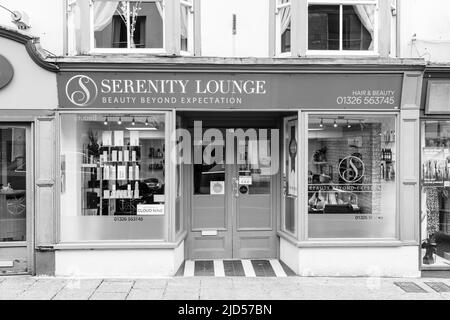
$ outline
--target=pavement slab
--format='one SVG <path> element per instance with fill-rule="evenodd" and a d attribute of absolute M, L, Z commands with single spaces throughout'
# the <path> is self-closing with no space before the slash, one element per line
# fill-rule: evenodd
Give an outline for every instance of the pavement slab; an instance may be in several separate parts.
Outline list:
<path fill-rule="evenodd" d="M 95 291 L 89 298 L 89 300 L 125 300 L 128 294 L 127 292 L 103 292 Z"/>
<path fill-rule="evenodd" d="M 86 279 L 39 277 L 23 276 L 21 277 L 0 277 L 0 300 L 22 299 L 33 300 L 85 300 L 90 299 L 111 300 L 115 299 L 124 300 L 157 300 L 161 299 L 172 300 L 184 299 L 189 300 L 196 300 L 200 299 L 231 300 L 241 299 L 250 300 L 298 300 L 309 299 L 314 300 L 335 299 L 350 300 L 389 300 L 393 299 L 408 300 L 439 300 L 443 299 L 450 300 L 450 292 L 437 292 L 425 283 L 436 281 L 450 286 L 450 279 L 412 278 L 401 279 L 397 278 L 379 278 L 375 277 L 363 278 L 339 278 L 301 277 L 278 278 L 266 277 L 255 278 L 235 277 L 194 277 L 184 278 L 180 277 L 147 279 Z M 397 286 L 395 282 L 412 282 L 425 290 L 420 293 L 408 293 Z"/>
<path fill-rule="evenodd" d="M 129 300 L 159 300 L 163 298 L 164 290 L 164 288 L 146 289 L 139 289 L 133 288 L 128 295 L 126 299 Z"/>
<path fill-rule="evenodd" d="M 126 280 L 120 281 L 116 281 L 104 280 L 98 287 L 96 291 L 96 292 L 117 293 L 128 293 L 131 289 L 134 283 L 134 281 L 124 281 Z"/>

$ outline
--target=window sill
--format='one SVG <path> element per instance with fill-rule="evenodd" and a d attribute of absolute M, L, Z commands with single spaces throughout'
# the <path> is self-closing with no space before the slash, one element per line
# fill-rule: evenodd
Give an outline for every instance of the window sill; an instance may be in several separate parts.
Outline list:
<path fill-rule="evenodd" d="M 399 240 L 387 239 L 337 239 L 315 240 L 304 240 L 300 241 L 291 236 L 279 231 L 278 234 L 280 237 L 299 248 L 330 247 L 371 247 L 400 247 L 407 246 L 418 245 L 418 243 L 404 242 Z"/>
<path fill-rule="evenodd" d="M 162 48 L 158 49 L 152 49 L 148 48 L 144 49 L 113 49 L 104 48 L 100 49 L 91 49 L 88 54 L 93 56 L 110 55 L 108 54 L 121 55 L 135 55 L 146 54 L 167 56 L 169 54 L 166 50 Z"/>
<path fill-rule="evenodd" d="M 178 247 L 184 239 L 184 237 L 180 237 L 177 242 L 166 242 L 162 240 L 160 241 L 154 240 L 156 241 L 109 241 L 87 242 L 65 243 L 61 243 L 54 245 L 54 250 L 98 250 L 121 249 L 174 249 Z"/>
<path fill-rule="evenodd" d="M 306 58 L 340 58 L 344 57 L 349 58 L 362 58 L 360 57 L 369 58 L 379 58 L 380 56 L 379 52 L 373 51 L 355 51 L 351 50 L 345 51 L 331 51 L 313 50 L 310 50 L 306 51 Z"/>

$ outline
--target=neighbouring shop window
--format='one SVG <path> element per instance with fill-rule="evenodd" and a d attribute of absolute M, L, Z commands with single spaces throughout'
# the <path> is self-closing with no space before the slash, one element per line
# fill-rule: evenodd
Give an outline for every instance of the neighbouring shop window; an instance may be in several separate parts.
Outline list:
<path fill-rule="evenodd" d="M 450 121 L 425 121 L 422 125 L 422 175 L 421 200 L 422 246 L 422 260 L 423 266 L 436 266 L 444 268 L 450 268 Z"/>
<path fill-rule="evenodd" d="M 336 5 L 324 4 L 316 4 L 315 1 L 309 1 L 308 12 L 308 50 L 326 50 L 347 51 L 351 50 L 356 51 L 375 51 L 375 32 L 377 27 L 376 18 L 376 1 L 372 1 L 374 4 L 367 3 L 368 1 L 361 2 L 362 4 L 357 4 L 359 1 L 354 1 L 356 5 L 346 5 L 337 3 Z"/>
<path fill-rule="evenodd" d="M 116 49 L 120 48 L 129 49 L 142 49 L 146 48 L 159 49 L 163 49 L 164 35 L 164 10 L 163 1 L 125 1 L 103 0 L 94 0 L 91 10 L 93 25 L 91 29 L 92 33 L 93 48 L 111 48 Z"/>
<path fill-rule="evenodd" d="M 166 156 L 165 115 L 161 114 L 141 115 L 109 114 L 62 114 L 61 122 L 61 241 L 68 241 L 163 239 L 167 238 L 167 220 L 165 188 Z"/>
<path fill-rule="evenodd" d="M 14 127 L 2 127 L 0 130 L 0 242 L 26 241 L 26 200 L 27 178 L 26 147 L 26 129 Z"/>
<path fill-rule="evenodd" d="M 298 144 L 297 140 L 298 122 L 296 117 L 285 119 L 284 128 L 284 150 L 283 181 L 282 218 L 282 229 L 293 234 L 296 232 L 296 221 L 298 189 L 298 177 L 297 179 L 298 171 Z"/>
<path fill-rule="evenodd" d="M 308 238 L 396 238 L 397 171 L 396 134 L 395 116 L 359 115 L 315 115 L 309 117 L 308 139 Z"/>
<path fill-rule="evenodd" d="M 278 53 L 287 53 L 291 51 L 291 0 L 277 0 L 277 5 L 276 9 L 277 15 L 277 31 Z"/>
<path fill-rule="evenodd" d="M 180 45 L 181 51 L 192 54 L 193 52 L 193 35 L 194 23 L 193 4 L 193 0 L 181 0 L 180 3 Z"/>

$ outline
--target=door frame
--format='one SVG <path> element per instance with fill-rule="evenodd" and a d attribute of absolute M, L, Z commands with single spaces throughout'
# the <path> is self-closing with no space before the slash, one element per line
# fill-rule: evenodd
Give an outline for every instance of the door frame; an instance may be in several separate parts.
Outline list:
<path fill-rule="evenodd" d="M 184 218 L 186 222 L 186 242 L 185 255 L 186 259 L 193 259 L 192 235 L 192 227 L 193 183 L 193 165 L 185 165 L 183 172 L 183 188 L 186 196 L 183 202 L 184 214 Z M 278 233 L 280 227 L 281 205 L 281 166 L 282 157 L 280 154 L 280 167 L 277 174 L 273 175 L 271 181 L 271 207 L 273 211 L 271 218 L 272 229 L 275 235 L 274 239 L 275 253 L 274 258 L 279 258 L 279 245 L 280 241 Z M 225 208 L 226 220 L 226 225 L 229 229 L 230 235 L 232 259 L 236 259 L 233 252 L 234 248 L 234 235 L 237 231 L 233 229 L 237 227 L 237 208 L 238 202 L 233 194 L 233 184 L 232 179 L 227 179 L 230 181 L 225 181 L 225 190 L 230 193 L 225 199 L 225 205 L 236 206 L 232 208 Z M 283 136 L 283 121 L 284 117 L 276 112 L 272 112 L 280 118 L 275 121 L 273 126 L 252 126 L 256 129 L 262 128 L 269 129 L 277 129 L 281 131 L 279 137 L 280 141 Z M 238 172 L 238 164 L 225 165 L 225 177 L 229 176 L 231 178 L 235 176 L 234 172 Z M 242 126 L 237 126 L 230 125 L 230 128 L 239 128 Z M 280 145 L 281 150 L 284 145 Z M 204 258 L 195 258 L 201 260 Z M 189 128 L 183 127 L 190 131 Z M 207 130 L 207 127 L 202 128 Z M 198 233 L 198 230 L 193 231 Z"/>
<path fill-rule="evenodd" d="M 26 177 L 26 241 L 15 241 L 10 243 L 6 242 L 0 242 L 0 250 L 7 248 L 26 248 L 27 256 L 27 272 L 13 273 L 7 273 L 10 274 L 28 274 L 35 275 L 35 264 L 34 245 L 35 241 L 34 237 L 35 223 L 35 205 L 34 174 L 35 170 L 34 166 L 35 162 L 34 149 L 34 137 L 35 139 L 34 130 L 34 123 L 29 121 L 24 122 L 12 121 L 2 121 L 0 123 L 0 129 L 5 128 L 24 128 L 26 131 L 26 162 L 27 166 Z"/>

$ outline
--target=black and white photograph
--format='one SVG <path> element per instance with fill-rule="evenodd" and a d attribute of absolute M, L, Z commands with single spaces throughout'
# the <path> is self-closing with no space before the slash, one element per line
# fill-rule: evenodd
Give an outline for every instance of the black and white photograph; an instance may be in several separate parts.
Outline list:
<path fill-rule="evenodd" d="M 104 300 L 140 300 L 164 309 L 168 318 L 193 319 L 266 319 L 276 316 L 285 301 L 287 310 L 309 301 L 337 301 L 450 300 L 450 0 L 0 0 L 0 300 L 87 300 Z"/>

